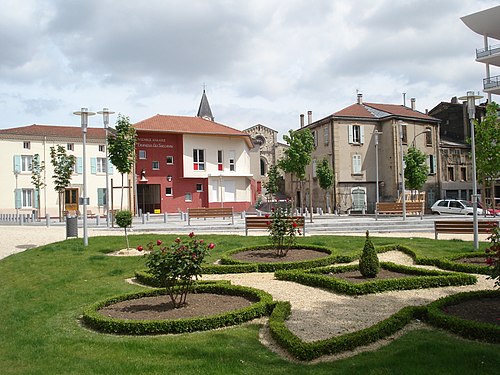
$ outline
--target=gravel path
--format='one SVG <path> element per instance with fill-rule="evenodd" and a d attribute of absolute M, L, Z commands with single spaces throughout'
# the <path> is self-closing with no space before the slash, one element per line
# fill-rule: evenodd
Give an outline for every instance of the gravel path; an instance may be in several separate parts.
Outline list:
<path fill-rule="evenodd" d="M 272 295 L 276 301 L 290 301 L 292 309 L 291 315 L 287 323 L 290 330 L 304 341 L 316 341 L 360 330 L 371 326 L 391 316 L 405 306 L 415 306 L 427 304 L 441 297 L 460 292 L 493 288 L 494 283 L 482 275 L 478 275 L 478 281 L 475 285 L 399 291 L 395 291 L 359 296 L 347 296 L 291 282 L 274 279 L 273 273 L 253 273 L 249 274 L 204 275 L 202 280 L 229 280 L 234 284 L 252 287 L 264 290 Z M 380 261 L 388 261 L 400 264 L 414 266 L 413 259 L 405 254 L 398 251 L 390 251 L 379 255 Z M 417 266 L 430 269 L 436 269 L 432 267 Z"/>

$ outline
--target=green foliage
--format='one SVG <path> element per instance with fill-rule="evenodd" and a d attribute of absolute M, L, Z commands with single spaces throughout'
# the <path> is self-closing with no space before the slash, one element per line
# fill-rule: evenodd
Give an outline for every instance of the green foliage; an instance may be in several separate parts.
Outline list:
<path fill-rule="evenodd" d="M 463 253 L 454 255 L 450 257 L 442 258 L 422 258 L 418 259 L 417 264 L 422 265 L 430 265 L 446 270 L 469 273 L 490 275 L 491 273 L 485 261 L 484 265 L 471 264 L 463 263 L 456 262 L 455 260 L 463 258 L 475 257 L 482 256 L 482 254 L 474 253 Z"/>
<path fill-rule="evenodd" d="M 363 250 L 361 257 L 359 261 L 359 270 L 363 277 L 374 278 L 378 274 L 380 267 L 379 260 L 373 244 L 369 236 L 369 232 L 366 230 L 366 238 Z"/>
<path fill-rule="evenodd" d="M 120 210 L 122 211 L 118 211 L 115 215 L 115 220 L 117 225 L 121 228 L 126 228 L 132 225 L 132 214 L 130 211 L 126 210 Z"/>
<path fill-rule="evenodd" d="M 178 308 L 185 305 L 187 296 L 192 288 L 193 283 L 202 273 L 202 263 L 209 249 L 213 249 L 216 246 L 212 243 L 208 244 L 203 240 L 196 239 L 192 231 L 189 235 L 189 240 L 182 240 L 179 236 L 169 248 L 162 244 L 162 240 L 157 240 L 155 245 L 153 242 L 148 243 L 147 247 L 150 252 L 147 256 L 146 265 L 150 274 L 152 274 L 159 284 L 166 289 L 174 306 Z M 142 251 L 142 245 L 136 249 Z"/>
<path fill-rule="evenodd" d="M 296 236 L 301 234 L 300 228 L 296 218 L 290 215 L 290 210 L 287 203 L 287 207 L 278 207 L 272 208 L 272 212 L 268 224 L 269 239 L 275 248 L 277 256 L 286 256 L 288 250 L 296 244 Z M 269 215 L 265 216 L 269 218 Z"/>
<path fill-rule="evenodd" d="M 326 158 L 321 160 L 318 164 L 316 169 L 316 173 L 318 181 L 320 188 L 326 191 L 332 187 L 334 182 L 334 174 L 333 170 L 330 165 L 329 161 Z"/>
<path fill-rule="evenodd" d="M 423 186 L 427 180 L 429 171 L 429 167 L 427 164 L 427 158 L 424 153 L 413 146 L 408 148 L 407 153 L 404 157 L 405 164 L 405 168 L 404 172 L 406 187 L 412 190 L 420 190 Z"/>
<path fill-rule="evenodd" d="M 495 343 L 500 343 L 500 326 L 492 324 L 460 318 L 446 313 L 446 307 L 457 304 L 464 301 L 477 299 L 490 298 L 500 298 L 500 290 L 489 291 L 483 290 L 484 291 L 466 292 L 460 293 L 445 297 L 433 302 L 427 306 L 427 318 L 430 324 L 447 330 L 470 339 L 478 339 L 484 341 Z"/>
<path fill-rule="evenodd" d="M 381 267 L 388 270 L 405 274 L 412 275 L 412 277 L 406 277 L 368 281 L 363 283 L 355 284 L 333 277 L 335 273 L 349 272 L 359 270 L 359 266 L 355 265 L 343 266 L 338 267 L 332 266 L 320 267 L 308 270 L 286 270 L 276 272 L 275 277 L 280 280 L 292 281 L 306 285 L 316 287 L 332 290 L 338 293 L 350 295 L 361 295 L 374 293 L 378 293 L 391 290 L 405 290 L 460 285 L 470 285 L 477 282 L 477 278 L 472 275 L 430 270 L 393 264 L 388 262 L 382 262 Z"/>
<path fill-rule="evenodd" d="M 271 165 L 269 168 L 267 176 L 268 178 L 267 182 L 264 183 L 264 187 L 266 190 L 266 194 L 272 199 L 274 195 L 278 192 L 279 188 L 279 181 L 281 177 L 279 171 L 278 166 L 276 165 Z"/>
<path fill-rule="evenodd" d="M 475 153 L 477 170 L 478 176 L 482 179 L 487 179 L 494 180 L 500 178 L 500 168 L 497 167 L 500 165 L 500 121 L 498 114 L 500 111 L 500 105 L 494 102 L 487 104 L 485 118 L 480 122 L 474 121 L 475 135 Z"/>
<path fill-rule="evenodd" d="M 272 296 L 264 291 L 246 287 L 231 285 L 227 283 L 198 283 L 193 286 L 193 292 L 231 295 L 244 297 L 254 301 L 253 305 L 213 316 L 170 320 L 127 320 L 107 317 L 99 313 L 99 309 L 122 301 L 166 294 L 165 290 L 156 289 L 113 297 L 94 304 L 85 309 L 82 320 L 86 325 L 98 331 L 117 334 L 140 335 L 163 334 L 181 333 L 216 329 L 227 326 L 239 324 L 269 314 L 273 306 Z"/>
<path fill-rule="evenodd" d="M 486 250 L 487 257 L 486 262 L 491 268 L 491 273 L 490 277 L 494 280 L 497 287 L 500 287 L 500 229 L 497 223 L 492 229 L 491 233 L 487 239 L 490 241 L 490 246 Z"/>
<path fill-rule="evenodd" d="M 122 180 L 121 208 L 123 209 L 124 191 L 124 184 L 123 179 L 125 174 L 131 173 L 135 159 L 135 152 L 136 134 L 135 130 L 127 116 L 123 116 L 119 113 L 117 120 L 115 130 L 110 132 L 108 138 L 108 154 L 111 162 L 121 174 Z"/>
<path fill-rule="evenodd" d="M 57 147 L 50 147 L 50 151 L 51 163 L 54 168 L 53 180 L 54 179 L 54 190 L 60 193 L 64 191 L 66 187 L 70 184 L 74 166 L 77 158 L 73 155 L 68 155 L 65 148 L 60 145 L 55 146 Z"/>
<path fill-rule="evenodd" d="M 305 171 L 307 166 L 311 161 L 311 154 L 314 148 L 314 139 L 312 133 L 308 128 L 303 130 L 289 130 L 289 135 L 284 134 L 283 138 L 289 146 L 284 152 L 284 157 L 278 161 L 278 165 L 284 172 L 291 173 L 300 180 L 305 180 Z"/>
<path fill-rule="evenodd" d="M 32 174 L 31 177 L 31 181 L 37 192 L 37 199 L 36 206 L 38 210 L 38 214 L 40 211 L 40 190 L 45 188 L 46 184 L 44 182 L 43 173 L 45 170 L 45 162 L 40 160 L 40 155 L 36 153 L 33 157 L 31 170 Z"/>

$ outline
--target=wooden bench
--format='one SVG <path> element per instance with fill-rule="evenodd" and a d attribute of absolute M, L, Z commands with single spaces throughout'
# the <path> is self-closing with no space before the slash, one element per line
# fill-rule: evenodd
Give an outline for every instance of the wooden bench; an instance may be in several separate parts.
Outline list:
<path fill-rule="evenodd" d="M 249 229 L 263 229 L 268 230 L 269 227 L 273 220 L 271 217 L 259 216 L 245 216 L 245 234 L 247 237 Z M 286 218 L 289 220 L 294 220 L 298 225 L 298 226 L 302 231 L 302 235 L 306 236 L 305 235 L 305 220 L 304 216 L 294 216 Z"/>
<path fill-rule="evenodd" d="M 466 234 L 470 234 L 474 233 L 473 221 L 469 220 L 440 220 L 434 222 L 435 239 L 438 239 L 438 234 L 441 233 Z M 478 233 L 483 234 L 488 234 L 491 229 L 496 225 L 496 226 L 500 225 L 498 221 L 487 220 L 478 221 Z"/>
<path fill-rule="evenodd" d="M 384 214 L 397 215 L 403 215 L 403 202 L 380 202 L 376 204 L 376 219 L 378 219 L 378 215 Z M 405 203 L 406 209 L 406 214 L 416 214 L 420 215 L 421 220 L 423 218 L 424 210 L 425 210 L 423 201 L 410 201 Z"/>
<path fill-rule="evenodd" d="M 234 225 L 233 207 L 223 207 L 219 208 L 215 207 L 213 208 L 188 208 L 187 213 L 188 221 L 188 225 L 190 225 L 190 218 L 212 218 L 221 217 L 225 218 L 226 217 L 230 217 L 233 225 Z"/>

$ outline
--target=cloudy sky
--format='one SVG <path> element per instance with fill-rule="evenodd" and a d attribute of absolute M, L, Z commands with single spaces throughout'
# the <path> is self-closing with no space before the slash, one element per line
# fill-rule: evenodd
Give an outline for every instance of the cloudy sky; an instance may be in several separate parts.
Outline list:
<path fill-rule="evenodd" d="M 368 102 L 403 104 L 403 92 L 409 107 L 409 98 L 415 97 L 418 110 L 424 111 L 454 96 L 464 95 L 469 90 L 479 91 L 485 74 L 484 65 L 475 62 L 475 49 L 482 47 L 483 39 L 465 26 L 459 17 L 498 5 L 497 1 L 481 0 L 209 0 L 1 0 L 0 5 L 0 129 L 32 124 L 79 125 L 79 118 L 71 113 L 84 107 L 97 111 L 105 107 L 128 116 L 134 123 L 157 114 L 196 116 L 204 85 L 216 121 L 240 129 L 260 123 L 284 133 L 299 126 L 299 114 L 312 110 L 314 120 L 324 117 L 355 102 L 357 89 Z M 90 126 L 102 126 L 102 119 L 97 116 L 90 119 Z"/>

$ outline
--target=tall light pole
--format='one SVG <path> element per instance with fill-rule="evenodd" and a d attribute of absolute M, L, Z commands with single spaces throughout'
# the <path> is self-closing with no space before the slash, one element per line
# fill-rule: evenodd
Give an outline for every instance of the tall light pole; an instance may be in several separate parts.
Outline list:
<path fill-rule="evenodd" d="M 106 226 L 109 227 L 109 171 L 108 148 L 108 137 L 109 119 L 109 115 L 116 113 L 111 111 L 107 108 L 103 108 L 103 110 L 96 113 L 103 115 L 103 120 L 105 131 L 105 145 L 106 167 L 106 189 L 105 198 L 106 204 L 105 202 L 106 220 Z"/>
<path fill-rule="evenodd" d="M 471 131 L 471 147 L 473 187 L 472 195 L 473 211 L 473 224 L 474 250 L 478 250 L 479 248 L 478 230 L 477 199 L 477 183 L 476 168 L 475 145 L 475 131 L 474 127 L 475 109 L 475 100 L 483 98 L 483 96 L 477 95 L 474 94 L 474 91 L 468 91 L 466 96 L 459 97 L 459 100 L 466 101 Z"/>
<path fill-rule="evenodd" d="M 89 199 L 87 196 L 87 191 L 86 176 L 87 172 L 86 167 L 86 140 L 88 121 L 88 116 L 96 115 L 96 113 L 88 111 L 88 108 L 81 108 L 81 111 L 77 111 L 72 113 L 81 117 L 81 125 L 83 136 L 83 149 L 82 153 L 83 159 L 83 189 L 82 194 L 81 201 L 83 205 L 83 236 L 84 246 L 88 246 L 87 216 L 87 206 L 89 203 Z"/>
<path fill-rule="evenodd" d="M 415 135 L 412 142 L 412 147 L 415 148 L 415 142 L 417 137 L 422 134 L 428 134 L 432 132 L 433 131 L 429 128 L 426 129 L 426 130 Z"/>
<path fill-rule="evenodd" d="M 374 133 L 375 137 L 375 146 L 376 156 L 375 154 L 376 160 L 376 203 L 379 203 L 379 146 L 379 140 L 378 136 L 382 134 L 382 132 L 377 131 L 376 129 Z"/>
<path fill-rule="evenodd" d="M 403 142 L 403 133 L 402 129 L 403 123 L 402 121 L 398 121 L 399 139 L 400 154 L 401 174 L 401 179 L 402 201 L 402 209 L 403 219 L 405 222 L 406 218 L 406 203 L 405 186 L 405 182 L 404 169 L 405 171 L 404 163 Z"/>

